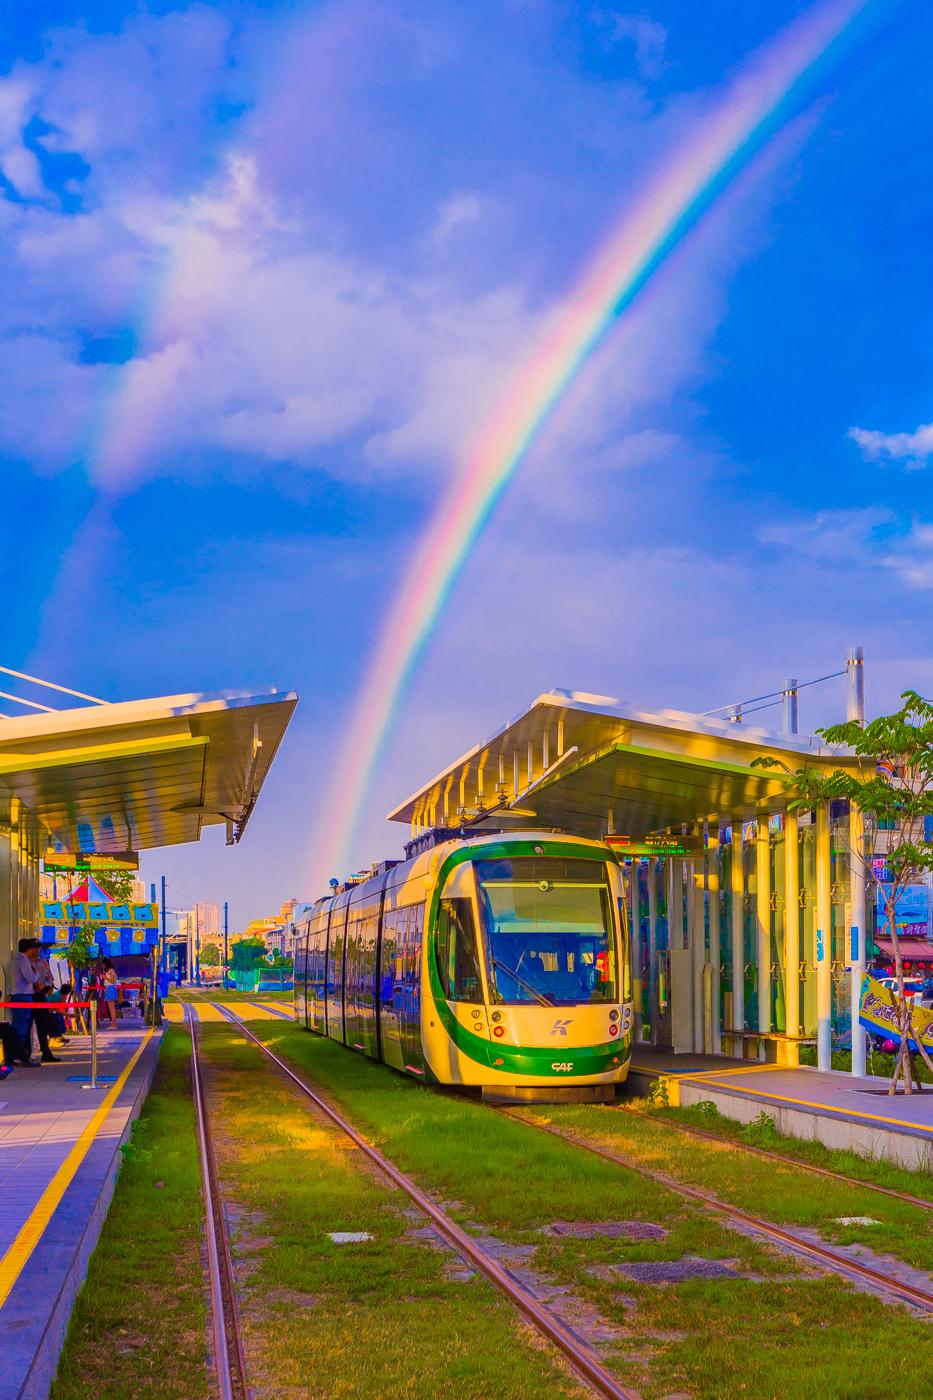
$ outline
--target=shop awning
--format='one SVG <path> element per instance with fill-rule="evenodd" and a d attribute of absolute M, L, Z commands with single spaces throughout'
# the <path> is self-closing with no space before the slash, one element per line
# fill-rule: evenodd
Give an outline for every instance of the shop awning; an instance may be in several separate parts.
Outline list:
<path fill-rule="evenodd" d="M 933 942 L 928 940 L 903 938 L 898 940 L 902 959 L 928 961 L 933 961 Z M 893 959 L 894 955 L 893 941 L 889 939 L 876 937 L 873 944 L 880 953 Z"/>

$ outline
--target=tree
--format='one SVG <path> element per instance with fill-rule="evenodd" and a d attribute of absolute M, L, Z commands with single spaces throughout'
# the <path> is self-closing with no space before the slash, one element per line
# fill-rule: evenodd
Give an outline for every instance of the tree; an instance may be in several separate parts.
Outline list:
<path fill-rule="evenodd" d="M 805 767 L 792 775 L 790 811 L 810 808 L 818 801 L 847 799 L 864 817 L 872 851 L 884 858 L 889 880 L 877 882 L 872 865 L 866 867 L 866 885 L 881 883 L 887 924 L 893 946 L 897 984 L 896 1010 L 900 1047 L 889 1092 L 894 1094 L 899 1076 L 903 1078 L 905 1093 L 912 1093 L 913 1067 L 909 1044 L 912 1008 L 905 995 L 903 963 L 896 921 L 896 905 L 908 886 L 933 869 L 933 848 L 926 836 L 933 819 L 933 706 L 910 689 L 902 694 L 903 707 L 893 715 L 880 717 L 863 728 L 854 720 L 815 731 L 830 744 L 849 746 L 870 764 L 870 775 L 864 777 L 837 770 L 829 774 Z M 933 1064 L 918 1032 L 914 1041 L 932 1072 Z M 756 766 L 773 767 L 779 761 L 767 758 L 754 761 Z M 852 860 L 865 859 L 861 852 L 851 852 Z"/>
<path fill-rule="evenodd" d="M 220 951 L 216 945 L 208 943 L 202 946 L 200 954 L 200 962 L 203 967 L 216 967 L 220 965 L 221 960 Z"/>
<path fill-rule="evenodd" d="M 127 904 L 131 902 L 135 877 L 133 872 L 127 869 L 95 873 L 95 879 L 100 887 L 114 904 Z"/>
<path fill-rule="evenodd" d="M 258 960 L 265 955 L 265 946 L 263 940 L 254 938 L 244 939 L 239 940 L 233 944 L 232 953 L 229 966 L 232 971 L 251 971 Z"/>

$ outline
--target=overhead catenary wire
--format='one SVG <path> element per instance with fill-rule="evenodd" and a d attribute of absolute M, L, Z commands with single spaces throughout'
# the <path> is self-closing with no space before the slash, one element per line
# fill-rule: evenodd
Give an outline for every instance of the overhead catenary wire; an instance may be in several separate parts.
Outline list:
<path fill-rule="evenodd" d="M 6 699 L 18 704 L 30 707 L 38 710 L 52 713 L 56 713 L 54 707 L 47 706 L 6 692 L 0 691 L 0 698 Z"/>
<path fill-rule="evenodd" d="M 101 705 L 109 705 L 111 702 L 44 680 L 0 665 L 0 672 L 25 680 L 32 683 Z"/>
<path fill-rule="evenodd" d="M 756 711 L 746 711 L 744 707 L 748 705 L 755 705 L 760 701 L 771 701 L 775 704 L 779 703 L 781 698 L 788 692 L 788 687 L 780 690 L 719 707 L 702 713 L 700 717 L 711 717 L 727 710 L 740 711 L 744 713 L 752 713 Z M 799 683 L 791 689 L 795 691 L 846 675 L 846 670 L 842 670 L 810 681 Z M 771 704 L 759 706 L 761 709 L 770 708 Z"/>

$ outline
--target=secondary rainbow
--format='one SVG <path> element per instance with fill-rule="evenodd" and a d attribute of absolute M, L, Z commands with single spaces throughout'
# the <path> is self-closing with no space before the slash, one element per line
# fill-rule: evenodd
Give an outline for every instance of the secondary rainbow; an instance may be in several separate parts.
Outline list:
<path fill-rule="evenodd" d="M 798 86 L 830 52 L 855 18 L 874 4 L 872 0 L 832 0 L 814 7 L 774 38 L 746 67 L 657 176 L 585 274 L 573 296 L 554 314 L 534 351 L 518 369 L 474 443 L 453 486 L 425 534 L 383 630 L 353 715 L 325 810 L 311 869 L 312 895 L 318 895 L 331 874 L 342 869 L 372 773 L 407 682 L 458 575 L 493 508 L 557 401 L 602 337 L 728 181 L 790 113 Z"/>

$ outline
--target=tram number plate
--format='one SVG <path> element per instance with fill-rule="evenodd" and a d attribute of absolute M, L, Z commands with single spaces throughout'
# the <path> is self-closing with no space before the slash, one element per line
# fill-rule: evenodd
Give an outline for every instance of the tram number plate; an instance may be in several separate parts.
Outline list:
<path fill-rule="evenodd" d="M 554 1062 L 551 1066 L 552 1071 L 559 1072 L 572 1072 L 574 1066 L 572 1062 Z"/>

